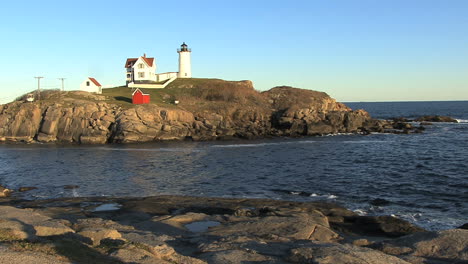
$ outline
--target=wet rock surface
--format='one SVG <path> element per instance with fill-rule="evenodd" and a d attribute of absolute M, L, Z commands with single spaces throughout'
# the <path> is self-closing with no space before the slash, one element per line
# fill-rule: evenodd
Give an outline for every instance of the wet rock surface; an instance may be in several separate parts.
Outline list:
<path fill-rule="evenodd" d="M 315 202 L 306 203 L 261 199 L 236 199 L 174 196 L 159 196 L 143 198 L 76 198 L 30 201 L 1 198 L 0 203 L 0 259 L 5 263 L 13 263 L 12 259 L 28 259 L 37 255 L 36 263 L 256 263 L 432 263 L 467 263 L 468 231 L 462 229 L 428 232 L 403 221 L 392 217 L 361 217 L 346 209 L 335 204 Z M 101 211 L 94 209 L 107 204 L 120 205 Z M 203 228 L 192 229 L 190 225 L 205 225 Z M 375 224 L 371 229 L 365 227 Z"/>
<path fill-rule="evenodd" d="M 6 188 L 0 185 L 0 197 L 6 197 L 10 196 L 10 195 L 12 192 L 12 190 Z"/>
<path fill-rule="evenodd" d="M 455 119 L 451 117 L 447 116 L 439 116 L 435 115 L 437 116 L 424 116 L 416 118 L 414 121 L 419 122 L 446 122 L 453 123 L 457 123 L 459 122 Z"/>

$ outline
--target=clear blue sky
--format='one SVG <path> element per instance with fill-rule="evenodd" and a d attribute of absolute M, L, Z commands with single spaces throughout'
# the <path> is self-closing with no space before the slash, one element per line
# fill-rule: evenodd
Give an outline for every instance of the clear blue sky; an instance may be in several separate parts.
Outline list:
<path fill-rule="evenodd" d="M 138 1 L 44 1 L 7 1 L 0 6 L 1 57 L 0 104 L 38 87 L 34 76 L 44 76 L 42 83 L 45 88 L 61 87 L 58 78 L 65 77 L 66 90 L 78 89 L 80 83 L 88 76 L 94 77 L 104 85 L 123 85 L 125 77 L 123 65 L 127 57 L 137 57 L 144 53 L 157 59 L 158 72 L 177 71 L 177 49 L 184 40 L 192 50 L 192 69 L 194 77 L 210 77 L 231 80 L 252 80 L 257 90 L 266 90 L 279 84 L 324 91 L 341 101 L 459 100 L 468 100 L 468 0 L 436 1 L 432 0 L 295 0 L 169 1 L 142 0 Z"/>

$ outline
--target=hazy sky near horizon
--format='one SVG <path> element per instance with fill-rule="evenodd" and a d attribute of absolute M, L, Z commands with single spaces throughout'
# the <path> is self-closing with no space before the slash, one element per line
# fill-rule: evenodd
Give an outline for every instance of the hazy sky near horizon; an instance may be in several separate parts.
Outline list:
<path fill-rule="evenodd" d="M 121 85 L 125 84 L 124 63 L 126 58 L 146 55 L 157 59 L 157 72 L 178 71 L 178 55 L 176 50 L 184 40 L 192 50 L 192 67 L 193 77 L 235 80 L 253 80 L 256 90 L 266 90 L 279 85 L 285 85 L 322 91 L 341 101 L 468 100 L 468 0 L 389 0 L 385 1 L 365 0 L 294 0 L 178 1 L 141 0 L 137 1 L 51 1 L 38 1 L 7 1 L 0 6 L 1 58 L 0 103 L 5 103 L 20 95 L 37 88 L 36 76 L 44 76 L 41 82 L 43 88 L 58 88 L 62 85 L 57 78 L 65 77 L 65 90 L 75 90 L 86 77 L 94 77 L 103 85 Z"/>

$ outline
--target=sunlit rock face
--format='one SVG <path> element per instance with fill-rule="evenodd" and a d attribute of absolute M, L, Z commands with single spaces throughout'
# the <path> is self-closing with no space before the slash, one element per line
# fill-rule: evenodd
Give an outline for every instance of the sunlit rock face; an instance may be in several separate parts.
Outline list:
<path fill-rule="evenodd" d="M 178 84 L 166 91 L 178 91 L 181 103 L 177 105 L 165 103 L 155 103 L 144 105 L 123 104 L 114 97 L 92 94 L 85 92 L 50 92 L 39 101 L 32 102 L 18 101 L 0 106 L 0 141 L 29 142 L 45 142 L 93 144 L 146 142 L 165 140 L 208 140 L 232 138 L 244 138 L 248 139 L 271 136 L 289 136 L 293 137 L 342 133 L 358 133 L 381 132 L 393 126 L 387 122 L 374 120 L 363 110 L 354 111 L 322 92 L 282 86 L 263 92 L 254 91 L 251 81 L 230 82 L 219 80 L 206 80 L 201 84 Z M 162 97 L 172 97 L 161 91 Z"/>

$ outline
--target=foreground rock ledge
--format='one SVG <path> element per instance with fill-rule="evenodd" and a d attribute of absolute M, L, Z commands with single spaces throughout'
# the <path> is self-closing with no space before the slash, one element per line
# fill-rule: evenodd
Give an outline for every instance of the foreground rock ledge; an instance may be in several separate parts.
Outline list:
<path fill-rule="evenodd" d="M 17 263 L 21 261 L 39 263 L 332 263 L 336 264 L 345 263 L 468 263 L 468 230 L 456 229 L 437 232 L 428 232 L 399 219 L 388 217 L 363 217 L 335 204 L 314 202 L 306 203 L 259 199 L 236 199 L 172 196 L 158 196 L 143 198 L 81 198 L 29 201 L 1 198 L 0 203 L 0 263 Z"/>

